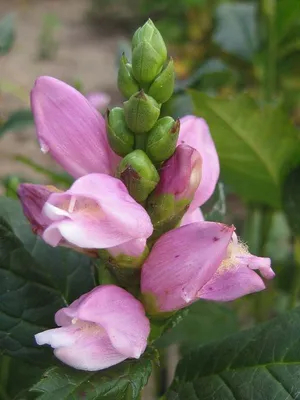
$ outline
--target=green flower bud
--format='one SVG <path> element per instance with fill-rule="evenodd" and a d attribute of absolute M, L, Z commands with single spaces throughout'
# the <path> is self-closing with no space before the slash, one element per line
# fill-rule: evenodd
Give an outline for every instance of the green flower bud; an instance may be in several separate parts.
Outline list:
<path fill-rule="evenodd" d="M 118 74 L 118 87 L 120 91 L 123 95 L 124 97 L 128 98 L 139 90 L 139 86 L 137 81 L 134 78 L 132 72 L 132 68 L 131 64 L 129 64 L 124 54 L 123 54 L 120 60 L 120 64 Z"/>
<path fill-rule="evenodd" d="M 146 152 L 150 159 L 155 163 L 159 163 L 171 157 L 175 150 L 179 133 L 180 125 L 180 120 L 175 121 L 170 117 L 165 117 L 160 119 L 159 119 L 155 125 L 149 133 L 146 148 Z"/>
<path fill-rule="evenodd" d="M 114 248 L 110 249 L 103 249 L 99 250 L 99 254 L 102 260 L 116 266 L 116 267 L 123 268 L 140 268 L 149 254 L 149 250 L 147 246 L 146 245 L 145 249 L 141 255 L 134 257 L 136 256 L 131 256 L 127 254 L 119 252 L 118 254 L 114 254 L 116 253 Z"/>
<path fill-rule="evenodd" d="M 122 157 L 126 155 L 134 150 L 134 134 L 128 128 L 126 124 L 125 119 L 124 111 L 121 107 L 116 107 L 107 112 L 107 135 L 110 146 L 115 153 Z"/>
<path fill-rule="evenodd" d="M 141 83 L 150 83 L 157 75 L 161 70 L 167 58 L 167 50 L 163 38 L 151 20 L 149 19 L 142 27 L 137 30 L 132 39 L 132 69 L 134 77 Z"/>
<path fill-rule="evenodd" d="M 154 189 L 159 181 L 159 175 L 156 169 L 146 154 L 141 150 L 135 150 L 123 158 L 120 163 L 117 169 L 116 177 L 122 180 L 126 186 L 130 194 L 136 201 L 141 202 L 145 201 L 149 195 Z"/>
<path fill-rule="evenodd" d="M 154 98 L 158 103 L 163 103 L 170 99 L 172 95 L 174 90 L 175 78 L 175 73 L 173 60 L 171 59 L 166 67 L 157 77 L 151 85 L 147 93 Z"/>
<path fill-rule="evenodd" d="M 151 97 L 146 95 L 142 89 L 141 91 L 130 97 L 128 101 L 124 102 L 125 119 L 128 126 L 134 133 L 138 134 L 145 133 L 152 129 L 156 122 L 160 114 L 160 105 Z"/>

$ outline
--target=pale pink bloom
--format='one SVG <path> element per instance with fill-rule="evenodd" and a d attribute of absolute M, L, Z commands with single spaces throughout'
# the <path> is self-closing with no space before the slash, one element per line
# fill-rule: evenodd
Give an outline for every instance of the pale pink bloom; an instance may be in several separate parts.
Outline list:
<path fill-rule="evenodd" d="M 55 356 L 64 363 L 77 369 L 92 371 L 102 370 L 119 363 L 128 358 L 139 358 L 146 348 L 150 327 L 149 321 L 146 316 L 142 304 L 122 288 L 112 285 L 103 285 L 80 297 L 69 306 L 58 311 L 55 316 L 55 321 L 59 328 L 48 330 L 34 335 L 38 345 L 50 344 L 54 351 Z"/>
<path fill-rule="evenodd" d="M 36 127 L 38 138 L 42 151 L 49 154 L 68 172 L 76 178 L 91 173 L 103 173 L 113 175 L 117 164 L 120 159 L 110 148 L 108 142 L 106 132 L 106 126 L 104 118 L 82 94 L 72 87 L 63 82 L 51 77 L 43 76 L 37 79 L 31 93 L 31 105 Z"/>
<path fill-rule="evenodd" d="M 149 256 L 142 267 L 141 290 L 148 303 L 153 304 L 153 300 L 157 308 L 148 312 L 168 312 L 185 307 L 200 298 L 219 301 L 229 301 L 250 293 L 262 290 L 266 287 L 261 277 L 253 270 L 258 269 L 265 278 L 270 279 L 275 275 L 270 266 L 270 259 L 256 257 L 248 253 L 246 246 L 239 244 L 233 232 L 235 227 L 230 227 L 223 224 L 211 222 L 196 222 L 168 232 L 155 243 Z"/>
<path fill-rule="evenodd" d="M 200 208 L 198 208 L 194 210 L 195 211 L 185 213 L 185 214 L 182 220 L 181 221 L 181 226 L 182 226 L 197 222 L 201 222 L 204 221 L 204 217 Z"/>
<path fill-rule="evenodd" d="M 214 191 L 219 177 L 220 169 L 218 155 L 207 124 L 204 119 L 189 115 L 180 119 L 180 130 L 177 145 L 185 144 L 190 146 L 197 150 L 201 156 L 202 160 L 202 176 L 193 200 L 189 208 L 188 212 L 192 212 L 206 202 L 210 198 Z"/>
<path fill-rule="evenodd" d="M 43 238 L 49 245 L 56 246 L 65 241 L 77 247 L 92 249 L 108 248 L 127 244 L 127 248 L 136 248 L 136 239 L 145 244 L 147 238 L 152 234 L 153 228 L 150 218 L 144 208 L 140 205 L 130 196 L 126 187 L 120 180 L 104 174 L 90 174 L 76 180 L 67 192 L 52 193 L 43 207 L 43 213 L 52 221 L 44 231 Z"/>
<path fill-rule="evenodd" d="M 111 100 L 111 98 L 107 93 L 101 92 L 90 92 L 85 96 L 92 106 L 99 111 L 105 111 L 109 104 Z"/>
<path fill-rule="evenodd" d="M 191 147 L 186 145 L 179 145 L 176 149 L 172 157 L 167 160 L 163 165 L 160 172 L 160 180 L 154 192 L 155 197 L 156 196 L 167 194 L 173 195 L 175 201 L 186 200 L 192 200 L 201 180 L 202 168 L 202 160 L 198 151 Z"/>

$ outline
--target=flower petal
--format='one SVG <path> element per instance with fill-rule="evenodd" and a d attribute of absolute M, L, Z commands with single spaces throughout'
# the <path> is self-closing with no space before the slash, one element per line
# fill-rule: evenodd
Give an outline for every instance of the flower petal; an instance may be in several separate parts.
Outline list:
<path fill-rule="evenodd" d="M 77 311 L 77 318 L 87 321 L 90 321 L 102 326 L 107 333 L 114 347 L 126 357 L 130 357 L 139 358 L 144 351 L 147 345 L 147 340 L 150 330 L 150 326 L 149 321 L 145 314 L 142 304 L 126 291 L 119 287 L 112 285 L 106 285 L 98 287 L 91 291 L 89 295 L 79 304 Z"/>
<path fill-rule="evenodd" d="M 24 215 L 26 216 L 30 223 L 34 232 L 39 235 L 42 235 L 44 231 L 49 225 L 52 221 L 45 215 L 42 212 L 44 205 L 50 196 L 53 192 L 59 190 L 54 187 L 50 186 L 38 185 L 28 183 L 24 183 L 19 185 L 18 191 L 18 195 L 22 205 Z"/>
<path fill-rule="evenodd" d="M 117 351 L 113 346 L 106 332 L 102 329 L 96 326 L 81 322 L 65 327 L 48 330 L 40 333 L 35 336 L 36 341 L 38 345 L 48 344 L 55 349 L 54 353 L 56 357 L 66 364 L 78 369 L 92 371 L 101 370 L 116 364 L 128 358 Z"/>
<path fill-rule="evenodd" d="M 111 98 L 107 93 L 101 92 L 91 92 L 85 95 L 86 98 L 94 108 L 100 111 L 105 110 L 108 106 L 111 100 Z"/>
<path fill-rule="evenodd" d="M 197 222 L 201 222 L 204 221 L 204 217 L 200 208 L 196 208 L 195 210 L 191 212 L 187 212 L 184 216 L 181 222 L 181 226 L 182 226 Z"/>
<path fill-rule="evenodd" d="M 191 212 L 200 206 L 208 200 L 214 191 L 219 175 L 220 170 L 219 161 L 215 146 L 210 134 L 207 123 L 203 119 L 189 115 L 180 119 L 180 129 L 178 141 L 178 145 L 182 144 L 186 144 L 198 150 L 202 158 L 202 176 L 200 184 L 197 190 L 192 203 L 189 209 Z"/>
<path fill-rule="evenodd" d="M 43 210 L 46 215 L 54 221 L 44 233 L 43 237 L 46 242 L 54 246 L 58 244 L 60 236 L 66 240 L 76 246 L 86 248 L 110 248 L 130 241 L 136 239 L 146 239 L 152 234 L 153 230 L 152 224 L 150 218 L 143 207 L 137 203 L 129 194 L 124 184 L 118 179 L 102 174 L 89 174 L 77 180 L 68 191 L 61 193 L 53 194 L 48 200 Z"/>
<path fill-rule="evenodd" d="M 234 300 L 245 295 L 265 289 L 265 285 L 260 276 L 245 265 L 241 264 L 224 270 L 217 271 L 210 281 L 199 291 L 198 296 L 199 298 L 224 302 Z"/>
<path fill-rule="evenodd" d="M 114 170 L 119 159 L 109 147 L 106 135 L 105 120 L 82 94 L 75 89 L 63 82 L 51 77 L 44 76 L 37 79 L 34 87 L 31 93 L 31 104 L 38 136 L 41 147 L 44 152 L 49 152 L 54 159 L 68 172 L 75 177 L 79 177 L 86 174 L 96 172 L 109 174 L 113 174 Z"/>
<path fill-rule="evenodd" d="M 160 311 L 171 311 L 185 306 L 195 300 L 197 293 L 211 278 L 221 263 L 226 254 L 228 245 L 230 241 L 234 227 L 229 227 L 222 224 L 210 222 L 198 222 L 170 231 L 162 236 L 155 244 L 149 256 L 143 266 L 141 280 L 141 290 L 143 294 L 148 294 L 152 295 L 156 298 L 157 306 Z"/>

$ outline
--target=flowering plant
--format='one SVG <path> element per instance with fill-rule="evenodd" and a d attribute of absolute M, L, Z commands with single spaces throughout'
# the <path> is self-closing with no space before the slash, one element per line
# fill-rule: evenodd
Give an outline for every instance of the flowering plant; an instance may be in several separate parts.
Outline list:
<path fill-rule="evenodd" d="M 15 224 L 11 213 L 4 218 L 1 227 L 1 261 L 4 272 L 5 296 L 14 300 L 16 291 L 20 293 L 14 309 L 7 311 L 2 346 L 6 353 L 37 364 L 43 377 L 30 391 L 43 399 L 117 399 L 138 399 L 158 358 L 156 347 L 160 337 L 180 320 L 192 304 L 211 302 L 225 303 L 265 289 L 266 281 L 275 277 L 269 258 L 252 255 L 238 236 L 234 226 L 205 220 L 200 208 L 212 195 L 216 188 L 220 170 L 218 155 L 207 124 L 202 118 L 191 115 L 175 120 L 171 117 L 162 115 L 162 105 L 172 97 L 175 81 L 173 61 L 167 57 L 167 50 L 163 38 L 150 19 L 132 37 L 132 63 L 123 56 L 120 61 L 118 86 L 126 100 L 122 106 L 109 110 L 104 118 L 83 95 L 62 81 L 44 76 L 37 79 L 31 94 L 31 104 L 41 150 L 48 154 L 75 179 L 67 191 L 51 186 L 22 183 L 17 190 L 23 210 L 34 234 L 28 234 L 28 223 Z M 213 392 L 219 390 L 217 381 L 205 386 L 205 374 L 199 384 L 197 362 L 191 355 L 191 371 L 178 370 L 178 376 L 165 396 L 166 399 L 201 398 L 213 399 Z M 212 363 L 218 364 L 219 357 L 214 347 L 203 350 L 206 358 L 214 357 Z M 207 365 L 208 374 L 219 374 L 219 368 Z M 234 377 L 223 374 L 220 378 L 225 385 Z M 242 351 L 238 348 L 233 363 L 238 368 L 238 358 Z M 219 352 L 230 352 L 229 341 Z M 54 366 L 45 372 L 44 367 L 50 363 Z M 201 390 L 192 386 L 195 379 Z M 206 372 L 205 362 L 199 368 Z M 8 203 L 4 200 L 1 207 L 6 208 Z"/>

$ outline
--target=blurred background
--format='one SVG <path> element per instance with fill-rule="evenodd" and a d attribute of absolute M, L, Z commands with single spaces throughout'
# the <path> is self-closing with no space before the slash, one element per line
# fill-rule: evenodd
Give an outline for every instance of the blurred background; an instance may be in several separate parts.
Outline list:
<path fill-rule="evenodd" d="M 221 161 L 221 179 L 215 194 L 204 208 L 206 218 L 235 224 L 238 232 L 254 254 L 271 257 L 277 277 L 265 292 L 242 299 L 229 306 L 200 302 L 190 308 L 184 324 L 178 326 L 160 339 L 159 345 L 166 364 L 165 375 L 158 377 L 158 393 L 162 393 L 171 376 L 178 352 L 185 352 L 195 346 L 245 328 L 299 304 L 300 278 L 300 67 L 300 0 L 34 0 L 0 0 L 0 193 L 16 198 L 16 187 L 20 181 L 45 182 L 65 187 L 69 180 L 47 155 L 42 154 L 37 143 L 29 103 L 29 93 L 38 75 L 51 75 L 74 86 L 90 99 L 101 112 L 122 102 L 116 83 L 119 59 L 123 51 L 130 58 L 130 40 L 134 31 L 150 16 L 160 30 L 174 59 L 177 77 L 175 96 L 163 106 L 163 114 L 178 117 L 194 112 L 208 121 Z"/>

